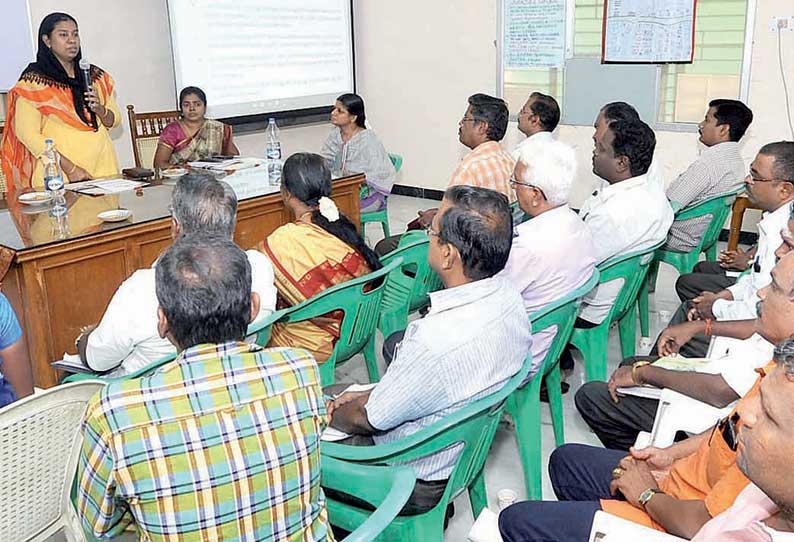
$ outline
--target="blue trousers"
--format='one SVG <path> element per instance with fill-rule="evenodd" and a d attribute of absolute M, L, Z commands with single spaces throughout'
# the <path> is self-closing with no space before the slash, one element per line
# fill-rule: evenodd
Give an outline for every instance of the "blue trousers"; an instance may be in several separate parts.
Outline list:
<path fill-rule="evenodd" d="M 577 444 L 568 444 L 558 448 L 552 453 L 549 463 L 549 473 L 553 488 L 558 501 L 529 501 L 517 503 L 502 511 L 499 517 L 499 524 L 501 535 L 505 542 L 587 542 L 595 512 L 601 509 L 599 499 L 612 499 L 609 488 L 612 477 L 612 471 L 627 452 Z"/>

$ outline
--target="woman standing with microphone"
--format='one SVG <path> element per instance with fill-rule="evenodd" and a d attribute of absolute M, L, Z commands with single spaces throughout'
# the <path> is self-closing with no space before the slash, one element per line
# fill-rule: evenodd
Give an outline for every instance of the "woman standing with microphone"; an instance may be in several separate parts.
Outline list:
<path fill-rule="evenodd" d="M 44 18 L 39 28 L 37 58 L 22 73 L 17 84 L 9 91 L 6 123 L 1 150 L 3 171 L 5 175 L 9 197 L 15 192 L 32 187 L 39 189 L 43 187 L 43 164 L 39 159 L 45 148 L 45 139 L 53 139 L 67 183 L 118 173 L 118 161 L 108 130 L 120 124 L 120 115 L 115 101 L 113 80 L 106 72 L 94 65 L 85 66 L 90 82 L 89 87 L 80 69 L 81 52 L 77 21 L 66 13 L 51 13 Z"/>

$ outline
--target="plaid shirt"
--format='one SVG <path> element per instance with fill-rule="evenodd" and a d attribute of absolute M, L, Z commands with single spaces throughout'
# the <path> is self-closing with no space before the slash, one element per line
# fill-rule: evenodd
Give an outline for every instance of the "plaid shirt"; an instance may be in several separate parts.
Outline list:
<path fill-rule="evenodd" d="M 511 203 L 517 199 L 510 182 L 516 162 L 509 153 L 502 149 L 499 143 L 495 141 L 489 141 L 479 145 L 474 149 L 462 160 L 453 173 L 448 186 L 463 185 L 488 188 L 506 195 Z"/>
<path fill-rule="evenodd" d="M 90 401 L 83 426 L 84 439 L 78 466 L 77 509 L 86 530 L 97 536 L 113 536 L 135 521 L 141 541 L 332 541 L 323 492 L 320 487 L 320 436 L 325 424 L 325 411 L 316 363 L 306 351 L 286 348 L 263 351 L 259 346 L 233 342 L 219 345 L 205 344 L 183 351 L 176 360 L 148 377 L 109 384 Z"/>

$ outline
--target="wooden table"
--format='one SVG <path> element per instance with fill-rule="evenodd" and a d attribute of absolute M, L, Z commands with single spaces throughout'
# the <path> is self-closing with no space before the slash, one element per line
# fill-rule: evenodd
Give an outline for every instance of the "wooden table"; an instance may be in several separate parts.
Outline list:
<path fill-rule="evenodd" d="M 151 266 L 163 249 L 171 244 L 171 224 L 169 208 L 173 186 L 153 182 L 142 190 L 109 196 L 96 197 L 67 193 L 68 215 L 68 231 L 59 231 L 56 220 L 49 216 L 48 208 L 27 207 L 15 201 L 9 202 L 8 208 L 0 210 L 0 273 L 3 293 L 7 296 L 15 310 L 25 334 L 36 386 L 47 388 L 57 384 L 61 375 L 49 365 L 53 360 L 60 359 L 64 352 L 75 353 L 74 342 L 82 326 L 98 323 L 114 293 L 121 283 L 137 269 Z M 292 219 L 283 204 L 277 187 L 267 186 L 260 171 L 253 173 L 239 172 L 224 179 L 237 191 L 239 202 L 235 242 L 244 249 L 253 248 L 271 232 Z M 363 174 L 334 180 L 333 197 L 342 212 L 355 224 L 359 224 L 359 189 L 364 180 Z M 131 209 L 133 217 L 122 223 L 104 223 L 96 217 L 100 211 L 119 208 Z"/>

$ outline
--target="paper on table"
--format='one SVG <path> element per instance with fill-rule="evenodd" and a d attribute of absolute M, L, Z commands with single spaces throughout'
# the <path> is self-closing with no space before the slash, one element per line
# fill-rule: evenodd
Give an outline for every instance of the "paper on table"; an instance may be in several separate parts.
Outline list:
<path fill-rule="evenodd" d="M 663 389 L 659 388 L 646 386 L 633 386 L 631 387 L 618 387 L 616 391 L 618 395 L 631 396 L 659 400 Z"/>
<path fill-rule="evenodd" d="M 192 168 L 231 172 L 252 168 L 261 165 L 264 161 L 257 158 L 236 158 L 234 159 L 227 160 L 220 162 L 198 161 L 188 163 Z"/>
<path fill-rule="evenodd" d="M 146 186 L 150 183 L 136 181 L 120 178 L 115 179 L 110 179 L 94 181 L 84 181 L 66 184 L 65 189 L 83 194 L 100 196 L 114 194 L 134 190 L 140 187 Z"/>
<path fill-rule="evenodd" d="M 321 437 L 321 441 L 332 442 L 342 440 L 349 437 L 351 435 L 329 426 L 324 431 Z M 347 387 L 342 393 L 336 396 L 341 395 L 346 392 L 365 391 L 372 389 L 377 385 L 373 383 L 374 384 L 353 384 Z"/>

